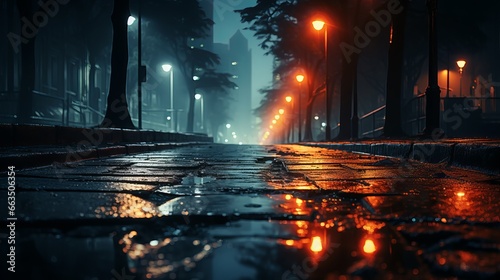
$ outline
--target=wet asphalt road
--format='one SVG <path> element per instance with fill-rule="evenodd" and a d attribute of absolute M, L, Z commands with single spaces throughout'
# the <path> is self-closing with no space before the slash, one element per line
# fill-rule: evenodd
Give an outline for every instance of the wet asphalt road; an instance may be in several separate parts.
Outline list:
<path fill-rule="evenodd" d="M 175 148 L 163 151 L 22 170 L 16 171 L 15 273 L 8 272 L 4 264 L 1 279 L 215 279 L 500 279 L 500 176 L 440 166 L 296 145 L 282 146 L 249 146 L 202 144 Z M 0 237 L 2 259 L 7 255 L 9 231 L 1 230 Z M 2 204 L 7 208 L 7 183 L 2 183 L 0 193 Z M 7 210 L 0 212 L 1 221 L 7 221 Z"/>

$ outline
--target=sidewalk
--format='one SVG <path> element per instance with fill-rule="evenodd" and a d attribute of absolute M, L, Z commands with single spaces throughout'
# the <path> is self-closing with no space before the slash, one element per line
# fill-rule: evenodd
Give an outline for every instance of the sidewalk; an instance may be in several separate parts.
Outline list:
<path fill-rule="evenodd" d="M 24 125 L 0 124 L 0 162 L 1 166 L 13 165 L 19 168 L 23 168 L 48 165 L 54 163 L 62 163 L 90 159 L 103 158 L 115 155 L 120 155 L 162 150 L 181 145 L 193 143 L 213 143 L 213 138 L 203 134 L 196 134 L 125 129 L 105 128 L 85 128 L 39 125 Z"/>
<path fill-rule="evenodd" d="M 430 140 L 363 140 L 350 142 L 346 141 L 342 142 L 315 142 L 301 143 L 304 145 L 354 152 L 412 160 L 429 163 L 444 163 L 453 166 L 481 171 L 491 173 L 500 173 L 500 139 L 472 138 L 467 139 L 461 138 L 456 139 Z"/>
<path fill-rule="evenodd" d="M 213 138 L 202 134 L 194 134 L 122 129 L 100 129 L 34 125 L 20 125 L 0 124 L 0 134 L 4 137 L 0 138 L 0 164 L 7 165 L 15 165 L 20 168 L 48 165 L 57 162 L 62 163 L 88 159 L 103 158 L 114 155 L 120 155 L 162 150 L 182 145 L 197 143 L 213 143 Z M 481 171 L 496 174 L 500 174 L 500 139 L 472 138 L 462 139 L 447 139 L 434 141 L 426 140 L 389 140 L 385 139 L 332 142 L 307 142 L 299 144 L 308 146 L 325 148 L 412 160 L 429 163 L 443 163 L 453 166 Z"/>
<path fill-rule="evenodd" d="M 15 239 L 15 247 L 0 246 L 1 256 L 12 255 L 8 268 L 15 265 L 16 273 L 11 273 L 4 268 L 0 273 L 0 279 L 48 280 L 59 279 L 197 279 L 201 280 L 354 279 L 500 279 L 500 243 L 498 236 L 500 226 L 499 177 L 446 165 L 414 162 L 301 145 L 231 145 L 204 143 L 154 152 L 126 155 L 16 171 L 14 195 L 8 191 L 6 182 L 0 186 L 0 219 L 9 226 L 14 224 L 10 219 L 15 216 L 15 228 L 10 227 L 10 234 L 0 233 L 0 244 L 6 244 L 8 238 Z M 7 196 L 15 196 L 15 214 L 7 211 Z M 7 181 L 5 171 L 2 180 Z"/>

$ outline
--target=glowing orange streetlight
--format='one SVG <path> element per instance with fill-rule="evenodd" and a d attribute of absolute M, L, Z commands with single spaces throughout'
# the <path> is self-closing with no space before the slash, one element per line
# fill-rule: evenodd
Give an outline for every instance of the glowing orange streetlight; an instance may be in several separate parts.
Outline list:
<path fill-rule="evenodd" d="M 287 103 L 291 103 L 291 111 L 292 113 L 290 114 L 289 131 L 290 133 L 289 138 L 291 134 L 291 140 L 288 141 L 293 142 L 294 136 L 294 128 L 293 119 L 293 115 L 295 112 L 293 100 L 292 96 L 286 96 L 285 99 Z"/>
<path fill-rule="evenodd" d="M 315 30 L 322 30 L 325 25 L 325 22 L 321 20 L 314 20 L 312 23 L 313 26 Z"/>
<path fill-rule="evenodd" d="M 285 111 L 284 109 L 279 109 L 279 111 L 278 111 L 280 115 L 283 115 Z"/>
<path fill-rule="evenodd" d="M 462 79 L 463 69 L 466 64 L 466 61 L 464 60 L 459 60 L 456 62 L 458 67 L 459 67 L 460 79 L 460 88 L 459 93 L 460 91 L 460 97 L 462 97 Z"/>
<path fill-rule="evenodd" d="M 325 63 L 325 70 L 326 74 L 325 81 L 325 93 L 326 113 L 326 117 L 325 136 L 325 140 L 330 140 L 331 136 L 330 115 L 331 115 L 330 108 L 330 96 L 328 88 L 329 80 L 328 46 L 328 38 L 327 25 L 325 21 L 317 19 L 312 22 L 313 28 L 318 31 L 324 29 L 324 41 Z"/>
<path fill-rule="evenodd" d="M 299 82 L 299 104 L 298 123 L 299 123 L 298 128 L 298 142 L 300 142 L 302 138 L 301 135 L 301 128 L 302 124 L 301 117 L 301 107 L 302 109 L 301 103 L 302 87 L 301 87 L 303 80 L 304 82 L 305 76 L 302 74 L 297 74 L 295 77 L 297 81 L 298 82 Z"/>

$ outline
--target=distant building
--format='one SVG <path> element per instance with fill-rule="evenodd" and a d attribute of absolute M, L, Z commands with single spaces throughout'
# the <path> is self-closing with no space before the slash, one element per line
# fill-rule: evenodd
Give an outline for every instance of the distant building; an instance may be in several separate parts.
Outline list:
<path fill-rule="evenodd" d="M 231 97 L 233 101 L 229 111 L 231 128 L 230 131 L 231 135 L 226 136 L 230 143 L 248 143 L 252 140 L 250 138 L 253 133 L 253 125 L 252 102 L 251 97 L 252 91 L 251 84 L 252 78 L 251 74 L 252 70 L 251 55 L 251 51 L 248 47 L 248 41 L 239 29 L 230 39 L 228 44 L 214 43 L 214 52 L 218 54 L 221 59 L 221 63 L 218 68 L 218 71 L 232 74 L 232 81 L 237 84 L 237 88 L 231 91 Z M 236 139 L 231 133 L 235 131 Z"/>

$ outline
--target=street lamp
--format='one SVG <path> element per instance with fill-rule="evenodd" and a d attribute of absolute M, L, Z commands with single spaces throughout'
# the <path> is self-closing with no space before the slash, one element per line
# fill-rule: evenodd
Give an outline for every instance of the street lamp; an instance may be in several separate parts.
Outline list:
<path fill-rule="evenodd" d="M 294 109 L 294 105 L 293 98 L 290 96 L 286 96 L 285 99 L 286 102 L 291 104 L 290 116 L 289 120 L 290 118 L 289 124 L 290 128 L 289 129 L 291 136 L 290 142 L 293 142 L 294 140 L 294 125 L 293 123 L 294 117 L 293 115 L 295 111 Z"/>
<path fill-rule="evenodd" d="M 225 125 L 226 129 L 226 136 L 225 143 L 229 142 L 228 141 L 229 129 L 231 128 L 231 124 L 228 123 Z"/>
<path fill-rule="evenodd" d="M 127 21 L 127 25 L 129 26 L 133 25 L 134 21 L 135 23 L 136 18 L 132 16 L 129 16 Z"/>
<path fill-rule="evenodd" d="M 142 26 L 141 5 L 139 1 L 138 8 L 138 40 L 137 44 L 138 48 L 138 54 L 137 58 L 138 62 L 138 69 L 137 73 L 138 81 L 137 91 L 138 97 L 138 128 L 142 130 L 142 83 L 146 81 L 146 66 L 142 64 Z M 134 24 L 137 19 L 133 16 L 129 16 L 127 20 L 127 25 L 130 26 Z"/>
<path fill-rule="evenodd" d="M 299 82 L 299 102 L 298 124 L 298 142 L 301 142 L 302 140 L 301 134 L 302 128 L 301 130 L 302 122 L 301 117 L 302 105 L 301 101 L 302 91 L 302 82 L 304 81 L 305 77 L 305 76 L 301 74 L 297 74 L 295 78 L 296 78 L 297 82 Z"/>
<path fill-rule="evenodd" d="M 312 24 L 315 30 L 320 30 L 324 29 L 324 41 L 325 63 L 325 71 L 326 75 L 325 80 L 325 92 L 326 114 L 326 121 L 325 136 L 325 140 L 331 140 L 331 136 L 330 115 L 331 115 L 330 108 L 330 96 L 328 90 L 329 78 L 329 74 L 328 51 L 328 41 L 327 26 L 325 22 L 321 20 L 316 20 L 312 22 Z"/>
<path fill-rule="evenodd" d="M 203 132 L 204 128 L 204 107 L 203 96 L 201 94 L 197 93 L 195 95 L 195 99 L 198 100 L 200 100 L 201 116 L 201 127 L 200 127 Z"/>
<path fill-rule="evenodd" d="M 438 83 L 438 57 L 437 28 L 436 24 L 437 20 L 437 0 L 427 0 L 428 16 L 428 47 L 429 55 L 428 86 L 425 92 L 425 112 L 426 110 L 425 127 L 423 133 L 425 135 L 434 137 L 435 132 L 440 132 L 440 89 Z"/>
<path fill-rule="evenodd" d="M 174 102 L 173 95 L 174 95 L 173 90 L 173 66 L 170 64 L 163 64 L 162 66 L 162 70 L 165 72 L 169 73 L 170 77 L 170 107 L 169 111 L 170 111 L 173 116 L 174 114 L 174 110 L 173 106 Z M 177 116 L 175 113 L 174 122 L 174 131 L 177 131 Z"/>
<path fill-rule="evenodd" d="M 458 67 L 459 67 L 460 79 L 460 86 L 459 93 L 461 98 L 462 96 L 462 83 L 463 69 L 466 64 L 466 61 L 464 60 L 459 60 L 456 62 Z"/>

